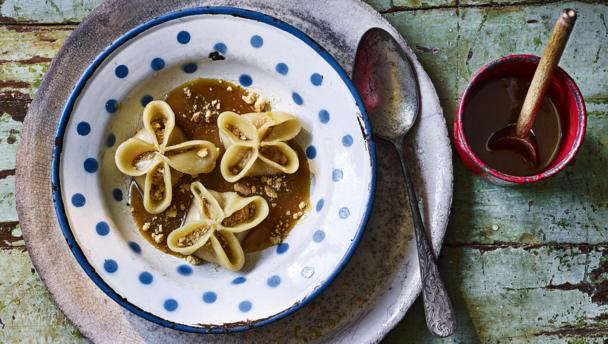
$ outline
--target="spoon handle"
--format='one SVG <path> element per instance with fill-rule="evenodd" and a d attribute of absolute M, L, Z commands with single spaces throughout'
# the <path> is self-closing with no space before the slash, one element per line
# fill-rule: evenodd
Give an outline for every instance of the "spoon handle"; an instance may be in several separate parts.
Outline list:
<path fill-rule="evenodd" d="M 456 321 L 453 308 L 439 273 L 434 254 L 428 240 L 420 212 L 414 186 L 405 155 L 402 142 L 395 143 L 400 158 L 415 231 L 422 286 L 423 302 L 427 326 L 432 333 L 437 336 L 444 337 L 452 335 L 456 328 Z"/>
<path fill-rule="evenodd" d="M 527 93 L 518 120 L 516 127 L 516 136 L 523 138 L 527 137 L 534 123 L 536 114 L 542 103 L 546 91 L 549 85 L 551 77 L 560 60 L 573 28 L 576 21 L 576 11 L 572 9 L 564 9 L 556 23 L 548 43 L 545 49 L 542 57 L 538 65 Z"/>

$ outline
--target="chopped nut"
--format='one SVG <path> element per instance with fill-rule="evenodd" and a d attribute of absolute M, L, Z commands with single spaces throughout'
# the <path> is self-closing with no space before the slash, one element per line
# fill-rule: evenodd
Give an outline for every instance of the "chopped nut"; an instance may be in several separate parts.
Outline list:
<path fill-rule="evenodd" d="M 278 236 L 272 236 L 269 238 L 270 242 L 274 245 L 278 245 L 277 244 L 281 243 L 281 238 Z"/>
<path fill-rule="evenodd" d="M 202 113 L 201 111 L 198 111 L 194 113 L 191 118 L 191 121 L 196 122 L 198 122 Z"/>
<path fill-rule="evenodd" d="M 255 102 L 254 104 L 254 108 L 255 112 L 262 112 L 266 109 L 268 102 L 265 98 L 258 98 Z"/>
<path fill-rule="evenodd" d="M 187 87 L 183 89 L 183 93 L 185 94 L 187 98 L 190 98 L 192 94 L 190 88 Z"/>
<path fill-rule="evenodd" d="M 243 183 L 235 183 L 233 186 L 234 190 L 239 193 L 245 196 L 247 196 L 251 194 L 252 192 L 252 188 L 247 185 L 246 185 Z"/>
<path fill-rule="evenodd" d="M 272 207 L 276 207 L 277 205 L 277 203 L 271 203 L 271 204 Z"/>
<path fill-rule="evenodd" d="M 192 265 L 197 265 L 201 264 L 202 260 L 197 257 L 190 255 L 185 258 L 186 262 Z"/>
<path fill-rule="evenodd" d="M 199 158 L 204 158 L 208 156 L 209 155 L 209 151 L 208 148 L 202 148 L 197 152 L 197 156 L 201 157 Z"/>
<path fill-rule="evenodd" d="M 267 185 L 264 186 L 264 191 L 267 196 L 271 198 L 277 198 L 278 196 L 275 190 L 269 186 Z"/>
<path fill-rule="evenodd" d="M 306 208 L 306 202 L 302 201 L 301 201 L 298 206 L 301 210 Z"/>
<path fill-rule="evenodd" d="M 209 123 L 210 120 L 213 115 L 214 114 L 210 111 L 212 110 L 206 110 L 205 115 L 205 122 Z"/>
<path fill-rule="evenodd" d="M 164 234 L 160 233 L 162 234 L 160 234 L 153 236 L 154 241 L 158 244 L 160 244 L 162 241 L 164 237 Z"/>
<path fill-rule="evenodd" d="M 144 223 L 141 229 L 144 231 L 148 231 L 150 229 L 151 225 L 149 222 L 145 222 L 147 223 Z"/>
<path fill-rule="evenodd" d="M 246 95 L 242 96 L 242 100 L 246 103 L 250 105 L 254 104 L 257 98 L 257 95 L 253 93 L 249 93 Z"/>
<path fill-rule="evenodd" d="M 286 213 L 287 216 L 291 215 L 291 211 L 287 210 Z"/>
<path fill-rule="evenodd" d="M 226 90 L 230 92 L 234 89 L 230 86 L 227 86 Z"/>

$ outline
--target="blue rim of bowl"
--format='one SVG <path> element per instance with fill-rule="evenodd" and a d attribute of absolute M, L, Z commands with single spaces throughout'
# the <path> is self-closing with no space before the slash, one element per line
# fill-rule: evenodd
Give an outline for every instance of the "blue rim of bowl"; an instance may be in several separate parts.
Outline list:
<path fill-rule="evenodd" d="M 53 201 L 61 230 L 71 250 L 77 261 L 89 277 L 103 292 L 120 305 L 131 312 L 147 320 L 166 327 L 182 331 L 197 333 L 236 333 L 263 326 L 285 317 L 300 309 L 311 301 L 328 287 L 342 270 L 351 257 L 358 246 L 372 210 L 376 186 L 376 153 L 370 123 L 359 94 L 347 74 L 334 58 L 322 47 L 300 30 L 276 18 L 254 11 L 231 7 L 196 7 L 167 13 L 137 26 L 121 36 L 99 54 L 87 68 L 72 91 L 62 112 L 55 135 L 55 142 L 53 150 L 51 170 L 51 178 Z M 169 21 L 188 16 L 201 14 L 222 15 L 229 15 L 257 21 L 280 29 L 299 39 L 315 50 L 338 74 L 351 93 L 356 102 L 363 125 L 364 138 L 371 161 L 371 181 L 365 213 L 359 225 L 356 235 L 346 253 L 333 272 L 321 285 L 299 302 L 284 310 L 269 317 L 253 321 L 233 323 L 222 325 L 210 325 L 192 326 L 173 322 L 143 310 L 131 303 L 112 289 L 100 276 L 88 261 L 78 244 L 70 228 L 64 209 L 59 176 L 60 161 L 63 144 L 64 133 L 75 103 L 88 80 L 108 56 L 122 45 L 148 29 Z"/>

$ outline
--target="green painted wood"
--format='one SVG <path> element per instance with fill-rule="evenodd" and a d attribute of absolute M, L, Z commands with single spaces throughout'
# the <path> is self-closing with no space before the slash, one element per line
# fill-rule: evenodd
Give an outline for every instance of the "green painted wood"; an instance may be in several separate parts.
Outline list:
<path fill-rule="evenodd" d="M 0 4 L 0 17 L 4 23 L 21 22 L 56 23 L 78 22 L 92 10 L 104 1 L 100 0 L 8 0 L 3 0 Z"/>
<path fill-rule="evenodd" d="M 471 175 L 456 157 L 454 205 L 441 259 L 441 268 L 454 301 L 460 326 L 456 335 L 448 339 L 433 338 L 426 332 L 421 303 L 417 302 L 407 316 L 385 339 L 386 343 L 604 343 L 608 335 L 608 181 L 605 176 L 608 169 L 608 41 L 608 5 L 597 2 L 549 2 L 518 0 L 367 0 L 402 33 L 435 83 L 447 118 L 452 119 L 460 95 L 472 74 L 485 63 L 508 53 L 542 53 L 542 47 L 561 8 L 568 6 L 579 9 L 579 20 L 561 64 L 578 82 L 586 100 L 590 117 L 586 140 L 574 165 L 556 178 L 532 187 L 504 188 L 487 183 Z M 23 117 L 51 59 L 74 26 L 61 24 L 79 22 L 101 0 L 0 0 L 0 29 L 0 295 L 0 342 L 82 342 L 83 338 L 56 308 L 32 267 L 24 246 L 14 207 L 14 173 L 15 155 Z"/>

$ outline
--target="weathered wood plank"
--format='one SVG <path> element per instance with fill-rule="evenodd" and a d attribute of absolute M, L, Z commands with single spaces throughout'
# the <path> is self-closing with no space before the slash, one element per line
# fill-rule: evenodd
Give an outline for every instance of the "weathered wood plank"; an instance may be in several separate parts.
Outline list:
<path fill-rule="evenodd" d="M 464 8 L 460 10 L 459 18 L 458 65 L 458 87 L 453 90 L 457 92 L 452 98 L 457 98 L 466 85 L 471 75 L 484 64 L 505 55 L 516 53 L 527 53 L 541 55 L 556 20 L 564 7 L 575 7 L 578 12 L 578 20 L 560 64 L 577 82 L 585 98 L 608 98 L 608 39 L 608 28 L 606 20 L 608 14 L 606 4 L 589 4 L 575 1 L 526 6 L 511 6 L 487 8 Z"/>
<path fill-rule="evenodd" d="M 457 43 L 458 37 L 458 21 L 457 10 L 453 8 L 446 9 L 422 10 L 392 13 L 386 14 L 386 18 L 403 36 L 415 53 L 434 83 L 440 99 L 454 100 L 456 96 L 454 91 L 457 87 L 456 77 L 458 73 L 457 67 L 458 55 Z"/>
<path fill-rule="evenodd" d="M 0 271 L 3 271 L 0 283 L 0 292 L 2 296 L 0 300 L 0 343 L 85 343 L 84 339 L 56 307 L 32 266 L 31 261 L 26 252 L 18 250 L 0 250 Z"/>
<path fill-rule="evenodd" d="M 67 0 L 47 0 L 43 1 L 37 0 L 5 0 L 0 5 L 0 21 L 6 23 L 17 22 L 58 23 L 72 23 L 81 21 L 92 10 L 103 2 L 103 0 L 77 0 L 73 1 Z"/>
<path fill-rule="evenodd" d="M 423 312 L 419 302 L 400 324 L 386 339 L 385 343 L 578 343 L 602 343 L 608 336 L 607 318 L 608 312 L 608 246 L 576 246 L 523 248 L 501 248 L 490 251 L 468 247 L 446 246 L 441 258 L 441 268 L 455 305 L 460 326 L 455 336 L 445 340 L 432 337 L 425 328 Z"/>

